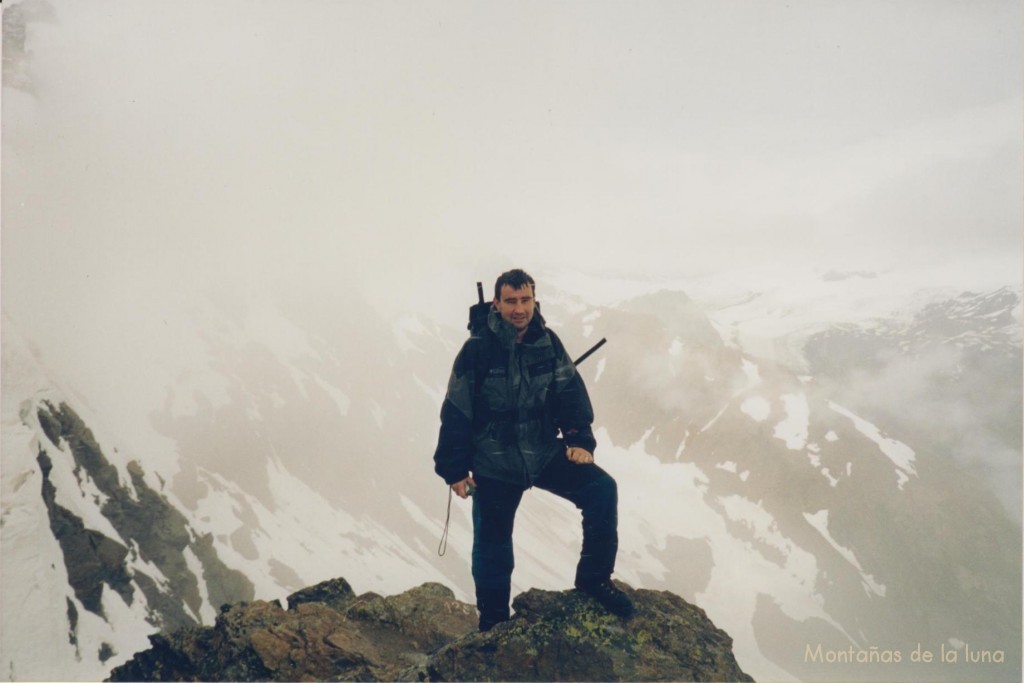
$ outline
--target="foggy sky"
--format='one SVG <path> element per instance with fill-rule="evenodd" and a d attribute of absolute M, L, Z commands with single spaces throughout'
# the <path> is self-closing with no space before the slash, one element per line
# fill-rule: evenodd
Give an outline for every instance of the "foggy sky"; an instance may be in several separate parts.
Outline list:
<path fill-rule="evenodd" d="M 3 293 L 5 310 L 62 304 L 81 307 L 123 289 L 170 292 L 271 281 L 294 287 L 356 288 L 384 300 L 431 300 L 431 284 L 453 274 L 470 282 L 515 265 L 550 271 L 565 267 L 592 273 L 676 278 L 763 266 L 868 269 L 927 263 L 1018 284 L 1021 278 L 1022 5 L 1013 1 L 527 2 L 522 3 L 265 1 L 25 0 L 4 3 L 6 35 L 3 113 Z M 18 42 L 13 7 L 25 21 L 25 45 Z"/>

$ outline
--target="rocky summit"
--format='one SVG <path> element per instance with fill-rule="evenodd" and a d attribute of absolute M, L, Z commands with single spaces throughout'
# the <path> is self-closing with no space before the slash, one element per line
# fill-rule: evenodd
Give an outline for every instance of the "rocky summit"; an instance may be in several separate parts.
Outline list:
<path fill-rule="evenodd" d="M 627 622 L 612 615 L 591 598 L 577 591 L 545 591 L 533 589 L 517 596 L 513 602 L 516 616 L 485 634 L 472 635 L 446 645 L 432 655 L 419 673 L 420 680 L 595 681 L 753 681 L 738 666 L 732 651 L 732 639 L 712 623 L 703 610 L 666 591 L 634 590 L 622 582 L 615 583 L 631 597 L 637 614 Z"/>
<path fill-rule="evenodd" d="M 290 595 L 286 609 L 277 602 L 256 601 L 223 607 L 213 627 L 191 627 L 150 637 L 152 647 L 111 672 L 110 681 L 219 680 L 360 680 L 453 681 L 457 680 L 708 681 L 753 681 L 737 666 L 730 636 L 715 627 L 703 611 L 670 592 L 633 589 L 619 582 L 637 606 L 636 617 L 624 622 L 578 591 L 528 591 L 514 598 L 514 618 L 484 634 L 476 632 L 476 610 L 472 605 L 456 600 L 450 588 L 431 582 L 386 598 L 371 592 L 357 596 L 345 580 L 338 578 Z"/>

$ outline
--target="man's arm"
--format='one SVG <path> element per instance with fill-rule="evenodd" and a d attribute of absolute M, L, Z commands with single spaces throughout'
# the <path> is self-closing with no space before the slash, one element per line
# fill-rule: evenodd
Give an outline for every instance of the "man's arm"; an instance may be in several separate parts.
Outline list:
<path fill-rule="evenodd" d="M 474 339 L 469 339 L 456 358 L 449 380 L 447 392 L 441 410 L 441 423 L 437 447 L 434 455 L 435 471 L 448 485 L 462 484 L 461 488 L 465 489 L 472 463 L 472 436 L 474 379 Z M 456 490 L 462 498 L 466 496 Z"/>
<path fill-rule="evenodd" d="M 569 459 L 580 464 L 593 461 L 593 455 L 596 445 L 591 426 L 594 418 L 593 409 L 584 382 L 557 335 L 549 331 L 554 345 L 556 358 L 553 403 L 553 415 L 556 425 L 561 430 L 565 444 L 568 448 L 567 455 Z"/>

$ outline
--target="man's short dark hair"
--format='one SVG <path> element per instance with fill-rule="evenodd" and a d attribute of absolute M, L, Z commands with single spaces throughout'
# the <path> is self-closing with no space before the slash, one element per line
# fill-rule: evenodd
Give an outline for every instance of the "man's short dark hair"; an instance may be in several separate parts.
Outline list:
<path fill-rule="evenodd" d="M 535 295 L 535 282 L 533 278 L 522 269 L 514 269 L 501 274 L 497 279 L 495 285 L 495 299 L 500 300 L 502 286 L 507 285 L 514 290 L 518 290 L 527 285 L 531 285 L 531 290 Z"/>

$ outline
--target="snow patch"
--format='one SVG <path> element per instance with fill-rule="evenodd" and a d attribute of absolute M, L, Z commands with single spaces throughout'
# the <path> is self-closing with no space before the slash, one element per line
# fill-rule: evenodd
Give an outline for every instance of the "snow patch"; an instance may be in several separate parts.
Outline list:
<path fill-rule="evenodd" d="M 606 362 L 607 358 L 603 357 L 599 359 L 596 372 L 594 379 L 595 383 L 600 379 L 605 369 Z"/>
<path fill-rule="evenodd" d="M 439 539 L 439 549 L 441 548 L 440 541 L 444 528 L 438 517 L 432 517 L 424 512 L 416 503 L 403 494 L 399 494 L 400 504 L 414 522 Z M 472 524 L 471 517 L 464 515 L 457 515 L 453 518 L 448 517 L 449 537 L 464 539 L 472 537 Z M 445 555 L 451 553 L 459 557 L 468 566 L 471 562 L 471 545 L 454 541 L 444 545 Z M 451 501 L 453 507 L 459 504 L 459 510 L 467 506 L 461 506 L 453 495 Z M 475 598 L 467 596 L 458 598 L 475 602 Z M 458 587 L 453 587 L 457 593 L 462 593 Z"/>
<path fill-rule="evenodd" d="M 76 476 L 74 472 L 75 462 L 66 443 L 62 438 L 60 448 L 47 445 L 43 449 L 50 458 L 53 466 L 49 474 L 49 480 L 55 489 L 55 503 L 66 509 L 81 520 L 85 528 L 95 531 L 114 541 L 127 545 L 105 516 L 100 511 L 102 505 L 106 500 L 106 496 L 102 494 L 84 469 L 79 469 Z"/>
<path fill-rule="evenodd" d="M 770 403 L 761 396 L 753 396 L 744 400 L 740 407 L 741 411 L 749 416 L 758 422 L 762 422 L 767 419 L 771 411 Z"/>
<path fill-rule="evenodd" d="M 732 461 L 724 461 L 726 462 L 719 463 L 714 466 L 718 469 L 732 473 L 737 474 L 740 480 L 746 482 L 750 474 L 750 470 L 745 470 L 741 473 L 738 473 L 738 464 Z"/>
<path fill-rule="evenodd" d="M 781 397 L 786 409 L 786 418 L 775 425 L 774 436 L 786 442 L 787 448 L 791 450 L 802 450 L 807 442 L 809 426 L 809 407 L 805 394 L 786 394 Z"/>
<path fill-rule="evenodd" d="M 602 313 L 600 309 L 591 311 L 580 320 L 583 324 L 582 333 L 584 338 L 589 338 L 593 331 L 594 327 L 593 323 L 601 317 Z"/>
<path fill-rule="evenodd" d="M 337 387 L 318 376 L 314 376 L 314 380 L 318 386 L 324 390 L 333 400 L 337 406 L 339 411 L 342 416 L 347 416 L 351 403 L 351 399 L 342 391 Z"/>
<path fill-rule="evenodd" d="M 133 540 L 130 544 L 129 553 L 126 564 L 131 573 L 140 572 L 150 577 L 156 584 L 159 590 L 165 594 L 170 591 L 170 581 L 158 566 L 142 557 L 138 544 Z"/>
<path fill-rule="evenodd" d="M 186 546 L 183 551 L 183 555 L 187 566 L 196 578 L 200 595 L 200 605 L 199 614 L 196 615 L 198 622 L 204 625 L 213 625 L 216 618 L 216 612 L 211 603 L 201 561 L 195 554 L 191 546 Z"/>
<path fill-rule="evenodd" d="M 901 491 L 909 480 L 910 475 L 917 476 L 914 464 L 915 460 L 915 453 L 911 448 L 899 441 L 886 437 L 877 426 L 859 417 L 850 411 L 835 403 L 830 401 L 829 406 L 832 410 L 850 419 L 858 431 L 876 444 L 884 455 L 896 465 L 897 485 Z"/>
<path fill-rule="evenodd" d="M 867 574 L 863 569 L 851 550 L 838 544 L 828 531 L 828 521 L 829 513 L 827 509 L 823 509 L 813 514 L 803 513 L 804 517 L 811 526 L 816 529 L 827 542 L 850 564 L 861 574 L 862 581 L 866 592 L 875 594 L 880 597 L 885 597 L 886 587 L 875 580 L 873 576 Z"/>
<path fill-rule="evenodd" d="M 684 437 L 679 446 L 675 454 L 675 460 L 678 461 L 681 455 L 685 450 L 687 441 L 690 435 L 690 431 L 686 430 Z"/>
<path fill-rule="evenodd" d="M 218 554 L 226 565 L 241 571 L 253 582 L 259 599 L 283 599 L 296 587 L 279 585 L 269 559 L 288 558 L 288 564 L 305 587 L 336 576 L 341 566 L 345 576 L 354 587 L 390 594 L 407 590 L 414 582 L 431 581 L 445 582 L 445 577 L 401 537 L 372 519 L 356 516 L 334 506 L 305 483 L 290 473 L 276 457 L 270 457 L 266 463 L 271 499 L 267 505 L 218 475 L 204 470 L 199 471 L 208 486 L 208 494 L 197 503 L 194 525 L 197 533 L 213 533 Z M 256 559 L 243 557 L 226 539 L 244 526 L 256 551 Z M 242 507 L 248 508 L 244 516 L 250 523 L 243 522 Z M 318 520 L 314 526 L 309 520 Z"/>
<path fill-rule="evenodd" d="M 821 468 L 820 471 L 823 476 L 828 480 L 831 487 L 836 487 L 839 482 L 838 479 L 832 476 L 828 468 Z"/>
<path fill-rule="evenodd" d="M 798 548 L 787 538 L 783 536 L 773 516 L 765 510 L 761 502 L 754 502 L 742 496 L 736 495 L 731 495 L 717 498 L 717 500 L 730 520 L 741 522 L 752 531 L 757 539 L 780 551 L 788 558 L 794 550 L 798 553 L 810 554 Z M 808 562 L 815 565 L 813 558 L 798 558 L 798 562 Z"/>
<path fill-rule="evenodd" d="M 600 463 L 619 483 L 620 557 L 631 559 L 618 565 L 615 574 L 633 585 L 643 585 L 646 575 L 657 575 L 659 562 L 653 556 L 673 537 L 706 541 L 713 557 L 712 578 L 697 598 L 714 622 L 733 636 L 737 658 L 748 666 L 770 672 L 774 680 L 789 680 L 758 649 L 751 625 L 759 594 L 771 595 L 788 617 L 800 621 L 818 617 L 844 632 L 825 610 L 823 597 L 815 591 L 819 573 L 815 557 L 782 535 L 776 523 L 761 505 L 735 496 L 723 501 L 708 499 L 709 479 L 695 463 L 665 463 L 646 452 L 643 438 L 626 449 L 614 445 L 604 427 L 595 432 L 599 445 Z M 741 521 L 768 545 L 779 550 L 779 557 L 767 557 L 746 539 L 732 535 L 722 513 L 723 505 L 735 521 Z M 566 552 L 566 562 L 573 567 L 577 558 Z M 566 517 L 578 525 L 578 517 Z M 565 584 L 564 578 L 552 589 Z M 517 562 L 517 574 L 523 564 Z"/>
<path fill-rule="evenodd" d="M 700 429 L 701 434 L 711 428 L 724 413 L 729 407 L 730 403 L 727 402 L 711 420 Z"/>
<path fill-rule="evenodd" d="M 748 380 L 746 390 L 755 387 L 762 383 L 762 380 L 759 373 L 759 366 L 746 358 L 742 358 L 742 368 Z"/>

